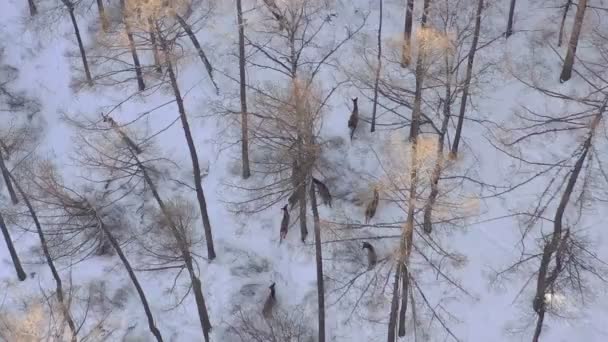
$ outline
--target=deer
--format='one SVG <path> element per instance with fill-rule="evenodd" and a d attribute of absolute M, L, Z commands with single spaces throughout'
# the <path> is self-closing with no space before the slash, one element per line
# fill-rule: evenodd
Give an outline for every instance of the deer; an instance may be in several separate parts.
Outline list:
<path fill-rule="evenodd" d="M 262 312 L 262 315 L 267 319 L 271 317 L 273 313 L 273 309 L 276 303 L 275 284 L 274 282 L 269 286 L 270 292 L 264 304 Z"/>
<path fill-rule="evenodd" d="M 368 266 L 368 270 L 370 270 L 374 268 L 377 262 L 377 255 L 374 248 L 371 244 L 367 242 L 363 242 L 362 245 L 362 249 L 367 249 Z"/>
<path fill-rule="evenodd" d="M 332 198 L 330 193 L 326 185 L 319 180 L 313 177 L 312 179 L 321 198 L 324 205 L 328 205 L 331 209 L 331 204 Z"/>
<path fill-rule="evenodd" d="M 379 196 L 378 189 L 374 188 L 373 198 L 371 202 L 367 205 L 365 212 L 365 223 L 367 224 L 374 216 L 375 215 L 379 200 Z"/>
<path fill-rule="evenodd" d="M 353 108 L 351 114 L 351 115 L 348 121 L 348 126 L 350 130 L 350 135 L 351 141 L 352 141 L 354 134 L 355 131 L 358 124 L 359 117 L 358 102 L 358 98 L 356 97 L 352 99 L 353 104 Z"/>
<path fill-rule="evenodd" d="M 286 236 L 288 231 L 290 218 L 289 213 L 287 208 L 288 204 L 283 207 L 282 206 L 283 215 L 280 228 L 280 243 Z"/>

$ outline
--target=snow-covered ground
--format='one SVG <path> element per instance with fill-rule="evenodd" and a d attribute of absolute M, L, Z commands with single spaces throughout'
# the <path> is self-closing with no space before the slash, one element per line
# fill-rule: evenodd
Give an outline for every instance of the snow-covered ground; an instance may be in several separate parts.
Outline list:
<path fill-rule="evenodd" d="M 279 244 L 280 204 L 254 214 L 236 213 L 233 203 L 246 199 L 247 193 L 233 185 L 252 187 L 264 181 L 256 173 L 247 181 L 240 180 L 240 149 L 238 120 L 220 111 L 225 106 L 238 110 L 238 83 L 229 78 L 238 78 L 236 14 L 234 0 L 217 0 L 212 14 L 199 24 L 198 37 L 215 68 L 221 95 L 217 97 L 201 63 L 186 37 L 181 40 L 187 56 L 178 62 L 178 77 L 202 165 L 209 170 L 203 181 L 218 259 L 207 263 L 204 243 L 197 244 L 195 252 L 212 324 L 212 341 L 231 341 L 229 327 L 237 324 L 237 305 L 244 312 L 260 312 L 270 284 L 276 282 L 278 306 L 289 313 L 302 310 L 301 323 L 316 330 L 316 274 L 311 213 L 308 218 L 310 234 L 305 245 L 300 241 L 297 223 L 292 226 L 286 240 Z M 405 221 L 405 213 L 383 193 L 374 222 L 380 226 L 350 232 L 363 222 L 367 192 L 373 186 L 395 178 L 382 167 L 398 164 L 393 157 L 396 148 L 405 146 L 409 127 L 369 133 L 369 123 L 362 122 L 353 141 L 349 141 L 347 125 L 351 97 L 359 96 L 362 117 L 371 117 L 371 90 L 357 90 L 357 82 L 345 82 L 332 97 L 322 117 L 321 138 L 328 142 L 322 156 L 332 163 L 320 167 L 334 195 L 333 208 L 320 207 L 325 254 L 327 322 L 328 341 L 385 341 L 393 278 L 386 279 L 393 262 L 380 263 L 374 272 L 363 273 L 343 297 L 345 283 L 366 269 L 359 241 L 349 244 L 332 240 L 400 234 L 399 229 L 379 227 L 384 223 Z M 26 0 L 2 0 L 0 7 L 0 46 L 4 48 L 4 63 L 18 68 L 19 76 L 12 86 L 39 100 L 45 136 L 36 149 L 39 156 L 53 160 L 70 184 L 82 184 L 88 172 L 79 168 L 75 159 L 75 131 L 61 116 L 98 118 L 99 113 L 112 111 L 114 120 L 125 123 L 151 111 L 137 127 L 142 135 L 170 127 L 155 138 L 155 153 L 178 164 L 169 171 L 172 178 L 191 185 L 191 164 L 177 110 L 170 90 L 147 91 L 129 98 L 137 90 L 135 80 L 119 87 L 94 86 L 74 92 L 73 79 L 83 77 L 71 24 L 66 13 L 53 23 L 30 18 Z M 461 255 L 466 262 L 445 261 L 444 265 L 465 291 L 448 286 L 435 271 L 418 260 L 414 271 L 431 307 L 437 308 L 459 341 L 530 341 L 535 321 L 532 305 L 534 285 L 519 293 L 531 273 L 522 273 L 493 283 L 493 275 L 518 260 L 520 253 L 520 225 L 510 214 L 515 210 L 532 207 L 548 180 L 542 177 L 511 192 L 494 197 L 500 190 L 465 182 L 455 200 L 474 199 L 474 215 L 435 233 L 444 247 Z M 511 76 L 514 69 L 521 71 L 532 64 L 546 87 L 568 93 L 584 92 L 585 83 L 575 77 L 564 86 L 557 82 L 561 61 L 542 41 L 555 38 L 561 12 L 555 7 L 563 1 L 518 0 L 515 21 L 517 32 L 510 39 L 499 38 L 478 53 L 475 64 L 488 66 L 474 87 L 468 113 L 474 120 L 466 120 L 461 155 L 450 168 L 450 175 L 464 174 L 488 184 L 513 185 L 524 179 L 525 167 L 496 150 L 490 143 L 494 123 L 511 122 L 513 113 L 525 107 L 557 112 L 562 104 L 550 101 Z M 81 331 L 82 338 L 98 324 L 108 336 L 107 341 L 152 341 L 142 308 L 128 277 L 117 257 L 96 256 L 68 268 L 69 260 L 57 262 L 63 279 L 73 288 L 75 321 L 83 322 L 87 293 L 100 292 L 106 298 L 97 300 Z M 29 228 L 10 224 L 12 236 L 29 278 L 22 282 L 17 281 L 8 252 L 0 242 L 0 316 L 22 321 L 26 317 L 41 325 L 29 304 L 53 293 L 55 284 L 40 252 L 37 236 Z M 201 341 L 202 335 L 187 275 L 168 270 L 137 272 L 165 341 Z M 563 307 L 564 317 L 547 317 L 542 341 L 603 341 L 608 340 L 606 287 L 593 281 L 589 285 L 595 294 L 586 301 L 554 294 L 550 301 Z M 320 79 L 327 90 L 362 67 L 361 45 L 375 49 L 378 11 L 377 0 L 334 1 L 338 11 L 325 42 L 329 44 L 340 37 L 346 25 L 356 26 L 362 12 L 370 15 L 363 29 L 336 54 L 331 62 L 338 67 L 323 68 Z M 409 319 L 407 340 L 447 341 L 452 339 L 428 311 L 421 310 L 417 323 Z M 383 33 L 386 55 L 390 55 L 393 38 L 401 35 L 405 0 L 385 0 Z M 608 260 L 606 220 L 600 208 L 581 222 L 600 259 Z M 505 24 L 508 0 L 490 1 L 482 23 L 482 43 L 499 36 Z M 571 140 L 527 145 L 528 153 L 549 162 L 576 146 Z M 93 49 L 98 23 L 94 0 L 78 13 L 86 47 Z M 271 71 L 247 67 L 251 84 L 282 79 Z M 160 190 L 195 200 L 195 194 L 186 186 L 168 180 Z M 379 259 L 390 258 L 397 239 L 377 240 Z M 131 239 L 124 246 L 136 268 L 142 263 Z M 395 68 L 391 77 L 403 77 L 407 89 L 414 89 L 412 75 Z M 10 212 L 10 201 L 1 184 L 0 210 Z M 254 21 L 253 0 L 243 0 L 245 16 Z M 589 20 L 608 22 L 608 12 L 601 11 Z M 390 114 L 380 110 L 379 122 L 396 121 Z M 370 281 L 375 288 L 370 295 L 359 297 Z M 474 10 L 473 0 L 461 0 L 461 6 Z M 458 1 L 436 0 L 454 7 Z M 113 301 L 126 291 L 126 299 Z M 417 15 L 422 2 L 416 1 Z M 89 341 L 101 340 L 91 334 Z"/>

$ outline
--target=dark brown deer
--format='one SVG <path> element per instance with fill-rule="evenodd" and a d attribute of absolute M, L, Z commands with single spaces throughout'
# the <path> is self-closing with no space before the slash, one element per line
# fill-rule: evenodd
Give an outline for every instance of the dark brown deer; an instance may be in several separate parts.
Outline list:
<path fill-rule="evenodd" d="M 374 187 L 374 192 L 372 201 L 368 204 L 366 209 L 365 212 L 365 223 L 367 224 L 374 216 L 375 215 L 379 200 L 379 196 L 378 189 Z"/>
<path fill-rule="evenodd" d="M 289 205 L 285 205 L 282 209 L 283 213 L 280 230 L 280 243 L 286 236 L 288 231 L 290 216 L 289 218 L 289 213 L 287 207 Z"/>
<path fill-rule="evenodd" d="M 322 200 L 324 205 L 328 205 L 331 209 L 331 204 L 332 198 L 330 193 L 326 185 L 317 179 L 313 177 L 312 179 L 320 196 Z"/>
<path fill-rule="evenodd" d="M 359 117 L 358 102 L 357 103 L 358 99 L 357 97 L 352 99 L 353 103 L 353 109 L 351 113 L 351 115 L 348 122 L 348 126 L 350 130 L 350 137 L 352 141 L 354 134 L 354 133 L 358 124 Z"/>
<path fill-rule="evenodd" d="M 263 316 L 267 319 L 272 317 L 273 309 L 276 303 L 275 284 L 276 283 L 272 283 L 269 287 L 270 291 L 269 295 L 266 300 L 264 304 L 262 312 Z"/>
<path fill-rule="evenodd" d="M 377 262 L 377 255 L 374 248 L 371 244 L 367 242 L 363 242 L 362 245 L 362 249 L 367 249 L 368 266 L 368 270 L 370 270 L 374 268 Z"/>

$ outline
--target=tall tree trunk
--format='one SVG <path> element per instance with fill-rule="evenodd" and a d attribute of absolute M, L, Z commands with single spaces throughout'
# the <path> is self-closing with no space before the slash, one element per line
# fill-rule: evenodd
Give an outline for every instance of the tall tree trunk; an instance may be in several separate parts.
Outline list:
<path fill-rule="evenodd" d="M 129 276 L 138 294 L 146 315 L 150 331 L 155 337 L 157 342 L 163 342 L 161 334 L 154 322 L 153 315 L 144 292 L 138 280 L 138 279 L 120 245 L 113 235 L 110 230 L 108 230 L 103 221 L 99 216 L 95 208 L 94 208 L 89 203 L 88 206 L 94 211 L 96 219 L 98 222 L 99 226 L 119 257 Z"/>
<path fill-rule="evenodd" d="M 564 61 L 563 69 L 560 76 L 560 82 L 564 82 L 568 81 L 571 77 L 575 57 L 578 43 L 584 19 L 584 17 L 587 5 L 587 0 L 580 0 L 577 7 L 577 11 L 575 16 L 575 20 L 565 60 Z"/>
<path fill-rule="evenodd" d="M 180 16 L 176 14 L 176 18 L 181 26 L 187 34 L 191 40 L 197 51 L 206 69 L 211 81 L 212 82 L 217 94 L 219 94 L 219 88 L 216 83 L 213 76 L 213 69 L 210 62 L 206 56 L 199 42 L 191 28 L 189 24 Z"/>
<path fill-rule="evenodd" d="M 20 194 L 28 210 L 36 228 L 37 233 L 46 262 L 50 270 L 55 282 L 57 299 L 64 317 L 72 334 L 71 338 L 71 342 L 77 342 L 77 329 L 69 309 L 69 305 L 66 300 L 62 285 L 62 281 L 56 268 L 48 247 L 47 241 L 35 210 L 29 199 L 29 198 L 15 177 L 11 173 L 10 176 L 17 190 Z"/>
<path fill-rule="evenodd" d="M 478 5 L 476 15 L 473 40 L 468 56 L 467 66 L 464 86 L 463 87 L 458 121 L 455 136 L 451 150 L 451 157 L 455 158 L 458 153 L 459 143 L 461 139 L 462 130 L 471 81 L 474 62 L 474 58 L 476 53 L 479 37 L 481 22 L 481 17 L 485 0 L 478 0 Z"/>
<path fill-rule="evenodd" d="M 37 13 L 37 8 L 35 4 L 34 0 L 28 0 L 28 2 L 30 13 L 31 16 L 35 16 Z"/>
<path fill-rule="evenodd" d="M 607 96 L 604 102 L 598 113 L 594 118 L 588 135 L 582 146 L 582 152 L 577 160 L 571 173 L 569 173 L 568 180 L 555 214 L 553 222 L 553 232 L 550 241 L 544 246 L 538 273 L 537 282 L 537 287 L 533 305 L 538 317 L 534 335 L 533 342 L 538 342 L 542 329 L 546 309 L 544 301 L 547 288 L 554 282 L 561 268 L 558 248 L 562 244 L 563 224 L 563 217 L 571 196 L 588 154 L 592 146 L 592 141 L 595 131 L 601 120 L 607 105 L 608 99 Z M 557 252 L 555 269 L 552 275 L 548 276 L 549 268 L 553 255 Z"/>
<path fill-rule="evenodd" d="M 557 47 L 561 47 L 563 39 L 563 33 L 566 19 L 570 8 L 572 3 L 572 0 L 567 0 L 565 5 L 564 6 L 564 10 L 560 25 L 560 27 L 558 37 L 558 42 Z"/>
<path fill-rule="evenodd" d="M 0 230 L 1 230 L 11 257 L 17 276 L 20 281 L 24 281 L 26 279 L 26 275 L 25 271 L 24 271 L 17 253 L 15 249 L 9 232 L 5 222 L 1 213 L 0 214 Z"/>
<path fill-rule="evenodd" d="M 401 267 L 398 261 L 395 266 L 395 270 L 393 287 L 393 291 L 389 316 L 387 342 L 396 342 L 397 325 L 397 321 L 399 306 L 399 297 L 400 281 L 400 277 Z"/>
<path fill-rule="evenodd" d="M 432 231 L 432 213 L 439 191 L 439 187 L 438 185 L 443 167 L 444 157 L 443 153 L 445 141 L 445 137 L 447 133 L 448 126 L 451 115 L 451 75 L 448 71 L 447 75 L 445 99 L 443 103 L 443 118 L 436 151 L 436 161 L 431 176 L 431 190 L 424 209 L 423 230 L 429 235 Z M 448 57 L 446 53 L 446 70 L 450 69 L 451 67 L 448 62 Z"/>
<path fill-rule="evenodd" d="M 187 243 L 183 238 L 172 217 L 159 194 L 155 184 L 149 175 L 147 170 L 143 164 L 139 159 L 135 151 L 129 149 L 138 167 L 142 173 L 145 181 L 149 188 L 163 215 L 169 224 L 181 254 L 191 280 L 192 286 L 200 322 L 203 332 L 205 341 L 209 342 L 209 333 L 212 329 L 202 289 L 201 283 L 194 269 L 193 259 Z M 171 66 L 167 66 L 168 71 L 172 69 Z"/>
<path fill-rule="evenodd" d="M 375 132 L 376 118 L 377 111 L 378 93 L 379 81 L 382 64 L 381 55 L 382 57 L 382 35 L 383 13 L 383 0 L 380 0 L 379 17 L 379 22 L 377 38 L 377 45 L 378 49 L 377 58 L 377 62 L 375 75 L 374 92 L 373 108 L 372 115 L 371 128 L 371 132 Z"/>
<path fill-rule="evenodd" d="M 422 89 L 424 80 L 425 66 L 424 68 L 425 53 L 422 42 L 418 42 L 418 53 L 415 72 L 416 83 L 415 88 L 415 97 L 412 112 L 412 116 L 410 128 L 409 139 L 410 141 L 414 141 L 419 133 L 420 115 L 422 100 Z M 427 19 L 431 0 L 424 0 L 423 14 L 421 20 L 421 30 L 426 29 L 427 23 Z M 421 34 L 419 40 L 424 38 Z"/>
<path fill-rule="evenodd" d="M 409 274 L 406 266 L 403 263 L 401 266 L 402 270 L 401 277 L 402 282 L 401 299 L 401 305 L 399 315 L 399 319 L 398 336 L 401 337 L 405 336 L 406 332 L 406 315 L 408 304 L 409 280 Z"/>
<path fill-rule="evenodd" d="M 208 214 L 206 201 L 202 185 L 201 171 L 199 163 L 198 156 L 186 113 L 185 108 L 174 71 L 170 60 L 166 57 L 165 62 L 167 70 L 174 93 L 184 132 L 190 154 L 191 160 L 193 167 L 194 180 L 196 192 L 203 223 L 207 248 L 208 260 L 214 260 L 216 256 L 214 246 L 211 226 Z M 158 29 L 157 31 L 165 56 L 169 53 L 167 43 L 160 34 Z"/>
<path fill-rule="evenodd" d="M 402 50 L 402 54 L 401 67 L 405 68 L 410 64 L 411 60 L 411 40 L 412 34 L 413 18 L 414 0 L 407 0 L 405 16 L 404 31 L 404 40 Z"/>
<path fill-rule="evenodd" d="M 4 161 L 4 157 L 2 152 L 0 149 L 0 169 L 3 177 L 5 181 L 6 187 L 10 197 L 13 204 L 18 204 L 19 201 L 12 184 L 9 171 Z"/>
<path fill-rule="evenodd" d="M 516 2 L 516 0 L 510 0 L 510 5 L 508 17 L 507 28 L 505 34 L 506 38 L 508 38 L 512 35 L 513 31 L 513 27 L 514 13 Z"/>
<path fill-rule="evenodd" d="M 307 235 L 308 235 L 306 214 L 307 208 L 306 183 L 303 179 L 300 184 L 299 194 L 299 201 L 298 199 L 300 212 L 299 218 L 301 237 L 301 242 L 305 242 Z"/>
<path fill-rule="evenodd" d="M 246 83 L 245 49 L 244 34 L 244 26 L 242 10 L 241 0 L 236 0 L 237 12 L 237 17 L 239 40 L 239 61 L 240 83 L 241 120 L 242 142 L 241 146 L 242 150 L 242 176 L 245 180 L 250 177 L 251 171 L 250 173 L 248 138 L 248 121 L 247 106 Z"/>
<path fill-rule="evenodd" d="M 418 134 L 417 130 L 411 140 L 410 173 L 410 188 L 408 202 L 408 208 L 406 222 L 402 230 L 401 242 L 398 256 L 398 260 L 395 267 L 395 271 L 401 273 L 401 270 L 407 270 L 412 249 L 413 244 L 414 222 L 415 208 L 417 197 L 418 169 L 417 161 L 418 159 L 418 149 L 417 145 L 418 139 Z M 400 279 L 407 274 L 400 274 L 400 277 L 396 276 L 392 300 L 391 313 L 390 311 L 389 322 L 388 341 L 391 342 L 395 341 L 395 333 L 397 318 L 397 312 L 399 304 L 400 291 L 402 296 L 407 296 L 407 292 L 403 292 L 404 288 L 399 291 Z M 409 284 L 409 276 L 407 281 L 402 281 L 401 286 Z M 405 313 L 401 321 L 403 328 L 405 323 Z M 402 298 L 403 304 L 407 302 Z M 393 326 L 391 328 L 391 322 L 393 322 Z"/>
<path fill-rule="evenodd" d="M 129 44 L 129 48 L 133 59 L 135 68 L 136 76 L 138 84 L 138 89 L 141 91 L 145 90 L 145 85 L 143 77 L 142 69 L 137 52 L 134 39 L 128 17 L 125 4 L 125 0 L 121 0 L 120 2 L 123 14 L 123 22 L 125 26 L 125 29 Z M 99 3 L 102 0 L 98 0 Z"/>
<path fill-rule="evenodd" d="M 325 309 L 324 286 L 322 256 L 321 234 L 320 227 L 320 222 L 315 191 L 314 184 L 311 184 L 310 189 L 311 206 L 313 215 L 314 223 L 315 246 L 316 256 L 316 269 L 317 281 L 318 303 L 318 342 L 325 342 Z"/>
<path fill-rule="evenodd" d="M 161 60 L 160 59 L 156 37 L 154 26 L 152 18 L 148 18 L 148 27 L 151 45 L 152 45 L 153 57 L 154 57 L 155 69 L 157 73 L 162 74 Z"/>
<path fill-rule="evenodd" d="M 109 30 L 109 21 L 104 8 L 103 0 L 96 0 L 100 19 L 101 21 L 103 31 L 106 32 Z"/>
<path fill-rule="evenodd" d="M 86 79 L 89 86 L 93 85 L 92 77 L 90 72 L 85 49 L 81 37 L 80 32 L 76 18 L 74 12 L 74 5 L 71 1 L 67 0 L 62 0 L 63 4 L 67 7 L 73 26 L 79 48 L 83 65 L 84 70 Z"/>

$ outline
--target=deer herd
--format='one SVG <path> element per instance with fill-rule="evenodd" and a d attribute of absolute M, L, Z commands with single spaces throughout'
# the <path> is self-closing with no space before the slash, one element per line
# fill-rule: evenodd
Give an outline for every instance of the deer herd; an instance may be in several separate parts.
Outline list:
<path fill-rule="evenodd" d="M 282 214 L 282 218 L 280 226 L 280 234 L 279 245 L 286 237 L 288 232 L 290 219 L 289 209 L 292 208 L 296 201 L 294 194 L 298 192 L 294 192 L 290 197 L 287 204 L 281 208 Z M 323 205 L 331 207 L 332 197 L 328 187 L 323 182 L 312 176 L 312 183 L 321 199 Z M 277 301 L 275 289 L 275 285 L 274 281 L 269 287 L 270 291 L 264 303 L 262 314 L 264 318 L 269 319 L 272 315 L 273 309 Z M 368 224 L 371 219 L 375 216 L 376 211 L 379 201 L 379 192 L 377 186 L 373 191 L 373 196 L 371 200 L 367 205 L 365 211 L 365 224 Z M 359 119 L 358 98 L 352 98 L 353 108 L 348 123 L 348 127 L 350 131 L 350 137 L 352 141 Z M 372 244 L 368 242 L 362 242 L 362 249 L 367 251 L 367 271 L 372 270 L 375 266 L 377 262 L 377 255 Z M 294 160 L 293 171 L 298 169 L 297 161 Z"/>

